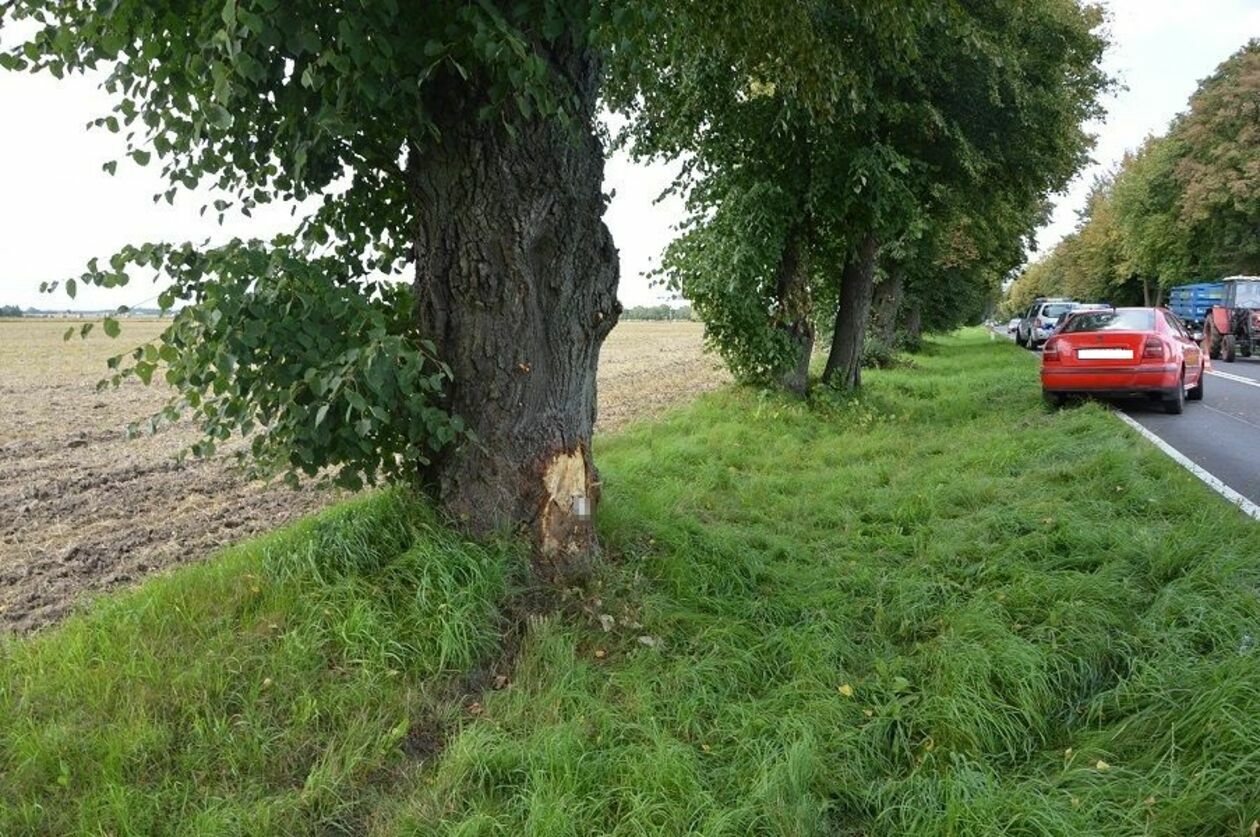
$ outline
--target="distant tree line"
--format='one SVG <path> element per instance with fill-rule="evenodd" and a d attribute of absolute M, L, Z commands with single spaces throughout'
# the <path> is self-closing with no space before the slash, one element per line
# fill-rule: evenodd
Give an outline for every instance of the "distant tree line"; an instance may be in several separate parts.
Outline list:
<path fill-rule="evenodd" d="M 11 318 L 22 317 L 24 314 L 21 308 L 15 305 L 4 305 L 0 307 L 0 317 L 7 318 Z"/>
<path fill-rule="evenodd" d="M 664 304 L 653 306 L 635 306 L 624 310 L 621 319 L 632 320 L 661 321 L 671 321 L 678 320 L 689 321 L 693 319 L 693 313 L 690 305 L 675 307 Z"/>
<path fill-rule="evenodd" d="M 1118 170 L 1096 180 L 1076 230 L 1040 259 L 1027 267 L 1009 290 L 1004 308 L 1013 316 L 1039 295 L 1059 295 L 1124 304 L 1158 305 L 1171 286 L 1260 271 L 1260 39 L 1253 39 L 1206 78 L 1189 100 L 1188 110 L 1174 120 L 1165 136 L 1150 136 L 1138 150 L 1125 156 Z"/>

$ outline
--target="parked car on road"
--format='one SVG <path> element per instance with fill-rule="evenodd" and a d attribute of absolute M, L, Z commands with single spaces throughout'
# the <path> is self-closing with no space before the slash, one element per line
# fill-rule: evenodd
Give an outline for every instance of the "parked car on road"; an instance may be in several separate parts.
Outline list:
<path fill-rule="evenodd" d="M 1060 330 L 1067 319 L 1081 312 L 1104 310 L 1114 310 L 1114 306 L 1108 303 L 1077 303 L 1075 307 L 1061 315 L 1056 322 L 1055 329 L 1055 334 Z"/>
<path fill-rule="evenodd" d="M 1039 347 L 1051 336 L 1061 316 L 1077 307 L 1078 303 L 1074 300 L 1060 299 L 1037 299 L 1030 307 L 1020 322 L 1016 335 L 1016 343 L 1031 349 Z"/>
<path fill-rule="evenodd" d="M 1120 397 L 1144 396 L 1161 400 L 1167 412 L 1177 414 L 1183 412 L 1185 400 L 1201 400 L 1204 392 L 1205 363 L 1202 350 L 1179 319 L 1165 308 L 1119 308 L 1073 313 L 1046 343 L 1042 355 L 1041 378 L 1043 392 L 1048 402 L 1059 406 L 1068 396 L 1081 395 Z"/>

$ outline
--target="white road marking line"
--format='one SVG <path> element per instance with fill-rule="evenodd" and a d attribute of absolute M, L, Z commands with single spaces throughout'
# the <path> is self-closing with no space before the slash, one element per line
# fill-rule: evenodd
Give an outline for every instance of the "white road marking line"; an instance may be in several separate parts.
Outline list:
<path fill-rule="evenodd" d="M 1247 515 L 1260 522 L 1260 507 L 1224 483 L 1219 479 L 1195 463 L 1160 437 L 1127 414 L 1119 410 L 1112 410 L 1120 419 L 1152 443 L 1163 452 Z"/>
<path fill-rule="evenodd" d="M 1207 374 L 1228 380 L 1260 388 L 1260 380 L 1225 372 L 1214 370 L 1209 370 Z"/>
<path fill-rule="evenodd" d="M 1260 429 L 1260 424 L 1257 423 L 1220 409 L 1211 406 L 1207 404 L 1202 404 L 1198 407 L 1212 411 L 1232 420 Z"/>

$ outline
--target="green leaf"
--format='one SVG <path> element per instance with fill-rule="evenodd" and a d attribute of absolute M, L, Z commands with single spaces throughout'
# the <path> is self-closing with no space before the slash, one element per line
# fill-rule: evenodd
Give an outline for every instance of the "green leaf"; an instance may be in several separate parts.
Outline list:
<path fill-rule="evenodd" d="M 234 121 L 232 114 L 224 107 L 216 103 L 210 103 L 206 110 L 206 117 L 208 122 L 215 127 L 222 129 L 227 129 L 231 127 Z"/>
<path fill-rule="evenodd" d="M 77 283 L 75 279 L 71 278 L 64 281 L 64 287 L 66 294 L 72 299 L 76 298 L 77 290 Z"/>
<path fill-rule="evenodd" d="M 103 330 L 108 337 L 113 338 L 117 338 L 121 332 L 121 327 L 118 321 L 112 317 L 106 316 L 102 323 Z"/>

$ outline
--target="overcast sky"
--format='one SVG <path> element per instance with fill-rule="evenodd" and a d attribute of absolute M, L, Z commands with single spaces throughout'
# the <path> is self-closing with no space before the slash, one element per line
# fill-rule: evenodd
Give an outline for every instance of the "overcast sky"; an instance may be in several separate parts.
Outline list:
<path fill-rule="evenodd" d="M 222 228 L 198 215 L 201 196 L 180 195 L 174 207 L 154 204 L 151 196 L 162 189 L 155 164 L 142 169 L 124 161 L 114 178 L 101 171 L 101 163 L 119 156 L 122 138 L 100 130 L 86 131 L 84 123 L 109 111 L 110 99 L 90 78 L 55 79 L 0 71 L 0 303 L 47 308 L 95 308 L 143 304 L 156 296 L 157 289 L 148 283 L 110 291 L 83 289 L 73 304 L 62 294 L 39 295 L 38 283 L 78 274 L 91 256 L 107 256 L 124 244 L 144 241 L 267 236 L 292 224 L 287 212 L 257 213 L 253 219 L 228 219 Z M 1109 0 L 1113 44 L 1106 66 L 1127 88 L 1107 102 L 1108 118 L 1093 129 L 1099 134 L 1095 168 L 1083 173 L 1071 190 L 1059 199 L 1054 219 L 1038 236 L 1043 250 L 1071 230 L 1095 171 L 1112 165 L 1151 132 L 1161 132 L 1184 105 L 1198 82 L 1251 37 L 1260 36 L 1260 0 Z M 605 190 L 615 194 L 607 218 L 622 258 L 621 299 L 627 305 L 653 304 L 665 298 L 664 292 L 650 287 L 644 274 L 653 266 L 682 212 L 676 200 L 654 203 L 671 178 L 668 165 L 640 166 L 620 157 L 608 161 Z"/>

